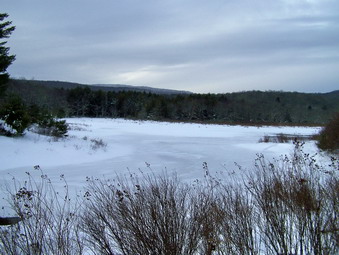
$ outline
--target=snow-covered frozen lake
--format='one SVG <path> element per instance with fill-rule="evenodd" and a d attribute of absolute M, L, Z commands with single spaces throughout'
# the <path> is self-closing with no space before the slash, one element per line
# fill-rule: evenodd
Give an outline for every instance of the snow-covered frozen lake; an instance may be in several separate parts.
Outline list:
<path fill-rule="evenodd" d="M 251 169 L 257 153 L 262 153 L 268 158 L 278 157 L 284 154 L 290 154 L 294 147 L 292 143 L 258 143 L 259 139 L 266 135 L 273 135 L 283 133 L 288 134 L 311 135 L 319 132 L 320 128 L 316 127 L 254 127 L 157 122 L 113 119 L 71 118 L 67 120 L 71 128 L 68 138 L 55 141 L 51 138 L 29 132 L 23 137 L 14 138 L 0 137 L 1 152 L 0 157 L 0 170 L 1 182 L 9 180 L 14 176 L 17 180 L 23 180 L 27 177 L 25 172 L 32 171 L 34 166 L 38 165 L 53 180 L 64 174 L 70 186 L 80 188 L 84 184 L 86 176 L 103 178 L 107 178 L 121 174 L 136 173 L 140 171 L 166 172 L 170 173 L 175 172 L 183 180 L 193 180 L 202 177 L 204 173 L 203 162 L 207 163 L 210 173 L 229 173 L 239 169 L 234 162 L 246 169 Z M 318 151 L 313 141 L 306 142 L 306 149 L 312 152 Z"/>

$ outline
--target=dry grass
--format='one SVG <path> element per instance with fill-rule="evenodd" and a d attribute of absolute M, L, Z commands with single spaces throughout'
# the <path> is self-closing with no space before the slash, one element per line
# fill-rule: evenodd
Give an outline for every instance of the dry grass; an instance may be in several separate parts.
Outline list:
<path fill-rule="evenodd" d="M 295 142 L 300 141 L 298 142 L 304 141 L 313 140 L 317 139 L 313 136 L 315 135 L 294 135 L 279 133 L 281 134 L 273 135 L 266 135 L 262 138 L 260 138 L 258 142 L 261 143 L 282 143 Z"/>

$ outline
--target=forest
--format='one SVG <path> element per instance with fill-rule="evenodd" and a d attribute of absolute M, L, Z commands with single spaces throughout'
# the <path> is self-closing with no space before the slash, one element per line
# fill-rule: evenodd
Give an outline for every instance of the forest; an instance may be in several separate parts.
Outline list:
<path fill-rule="evenodd" d="M 7 92 L 1 103 L 16 95 L 28 106 L 36 106 L 58 117 L 100 117 L 123 118 L 146 120 L 158 120 L 192 122 L 242 124 L 287 124 L 322 125 L 328 122 L 339 109 L 339 90 L 328 93 L 307 93 L 272 91 L 253 91 L 219 94 L 198 94 L 179 91 L 178 92 L 164 93 L 154 90 L 133 91 L 133 87 L 122 89 L 97 87 L 71 83 L 54 82 L 18 79 L 11 79 L 7 85 Z"/>

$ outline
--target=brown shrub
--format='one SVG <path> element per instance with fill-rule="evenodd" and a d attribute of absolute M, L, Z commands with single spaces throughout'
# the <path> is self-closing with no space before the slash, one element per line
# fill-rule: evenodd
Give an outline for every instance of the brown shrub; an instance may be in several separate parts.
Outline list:
<path fill-rule="evenodd" d="M 334 151 L 335 150 L 339 150 L 339 113 L 337 113 L 331 121 L 324 127 L 320 133 L 318 140 L 318 145 L 321 149 Z"/>

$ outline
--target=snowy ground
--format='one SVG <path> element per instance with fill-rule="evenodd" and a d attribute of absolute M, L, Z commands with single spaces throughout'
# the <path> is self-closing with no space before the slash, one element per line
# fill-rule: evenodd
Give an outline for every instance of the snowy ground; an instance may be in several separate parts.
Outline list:
<path fill-rule="evenodd" d="M 86 176 L 101 177 L 108 178 L 120 174 L 143 171 L 163 172 L 161 171 L 176 172 L 182 180 L 188 181 L 203 177 L 204 172 L 203 163 L 206 162 L 211 173 L 222 173 L 224 177 L 239 169 L 235 163 L 249 170 L 253 167 L 253 163 L 257 153 L 262 153 L 268 158 L 278 157 L 283 154 L 290 154 L 294 148 L 292 143 L 283 144 L 273 143 L 258 143 L 259 139 L 266 135 L 274 135 L 279 133 L 309 135 L 320 132 L 318 127 L 253 127 L 173 123 L 111 119 L 72 118 L 67 120 L 71 128 L 68 138 L 55 141 L 49 137 L 42 136 L 29 132 L 24 137 L 14 138 L 0 137 L 0 183 L 9 182 L 13 176 L 18 180 L 26 180 L 26 171 L 33 171 L 34 166 L 39 165 L 50 178 L 57 181 L 60 175 L 64 174 L 71 188 L 81 189 L 84 185 Z M 313 154 L 317 151 L 314 142 L 307 142 L 305 148 Z"/>

